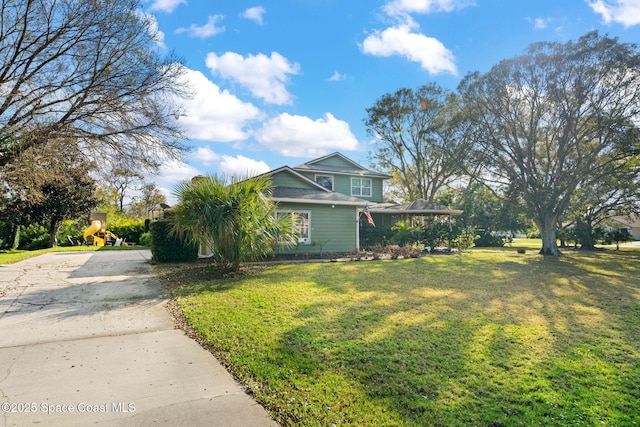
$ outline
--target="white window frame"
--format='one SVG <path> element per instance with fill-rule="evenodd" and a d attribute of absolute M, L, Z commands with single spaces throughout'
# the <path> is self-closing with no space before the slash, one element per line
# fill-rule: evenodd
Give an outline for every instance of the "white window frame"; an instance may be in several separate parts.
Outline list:
<path fill-rule="evenodd" d="M 368 178 L 359 178 L 351 177 L 351 195 L 358 197 L 372 197 L 372 179 Z M 368 189 L 369 194 L 363 194 L 363 189 Z M 354 181 L 358 180 L 360 181 L 360 185 L 354 185 Z M 368 187 L 362 186 L 365 181 L 369 183 Z M 359 193 L 355 192 L 354 193 L 354 189 L 358 189 Z"/>
<path fill-rule="evenodd" d="M 314 178 L 315 182 L 319 184 L 319 185 L 323 185 L 317 182 L 318 177 L 322 177 L 329 178 L 331 182 L 331 188 L 328 188 L 329 190 L 334 191 L 334 179 L 333 175 L 320 174 L 316 174 Z"/>
<path fill-rule="evenodd" d="M 311 244 L 311 211 L 303 210 L 276 210 L 276 216 L 277 218 L 283 215 L 291 215 L 294 220 L 294 227 L 296 235 L 297 235 L 298 243 L 306 244 L 307 245 Z M 306 224 L 299 225 L 295 220 L 295 217 L 299 217 L 301 215 L 306 215 Z M 306 237 L 300 237 L 305 235 L 306 233 Z"/>

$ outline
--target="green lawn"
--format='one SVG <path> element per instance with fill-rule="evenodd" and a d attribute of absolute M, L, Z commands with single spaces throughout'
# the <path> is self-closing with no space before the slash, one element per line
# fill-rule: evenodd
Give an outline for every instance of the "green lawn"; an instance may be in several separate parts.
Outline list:
<path fill-rule="evenodd" d="M 105 250 L 125 250 L 148 249 L 148 247 L 138 246 L 120 246 L 116 247 L 112 246 L 105 246 L 101 247 L 95 246 L 62 246 L 58 247 L 30 251 L 24 250 L 10 250 L 0 251 L 0 265 L 5 264 L 11 264 L 15 263 L 50 252 L 75 252 Z"/>
<path fill-rule="evenodd" d="M 475 250 L 467 254 L 392 261 L 280 265 L 235 278 L 182 285 L 173 291 L 186 316 L 238 378 L 247 384 L 253 394 L 283 426 L 631 426 L 640 424 L 640 252 L 570 254 L 558 259 L 516 254 L 514 249 L 496 250 Z"/>

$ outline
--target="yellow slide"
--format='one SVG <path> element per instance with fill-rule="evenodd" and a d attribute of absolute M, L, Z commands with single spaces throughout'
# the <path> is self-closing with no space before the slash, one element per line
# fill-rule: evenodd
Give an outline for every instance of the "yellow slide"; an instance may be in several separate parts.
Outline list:
<path fill-rule="evenodd" d="M 97 220 L 93 220 L 88 228 L 84 231 L 83 236 L 83 237 L 86 242 L 88 238 L 96 233 L 101 231 L 102 227 L 101 226 L 101 221 Z"/>
<path fill-rule="evenodd" d="M 114 234 L 109 231 L 102 232 L 102 221 L 93 219 L 91 222 L 91 225 L 84 231 L 83 236 L 86 243 L 91 237 L 93 246 L 105 246 L 105 244 L 110 244 L 116 246 L 128 246 L 128 243 L 119 238 Z M 103 236 L 97 235 L 98 232 Z"/>

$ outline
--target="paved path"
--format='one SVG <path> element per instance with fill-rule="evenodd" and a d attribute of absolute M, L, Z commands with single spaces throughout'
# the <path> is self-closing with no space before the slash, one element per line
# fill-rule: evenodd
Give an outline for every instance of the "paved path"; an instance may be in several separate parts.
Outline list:
<path fill-rule="evenodd" d="M 176 328 L 164 305 L 166 301 L 157 280 L 151 273 L 148 250 L 50 253 L 12 265 L 0 265 L 0 406 L 0 426 L 23 426 L 27 425 L 58 426 L 112 425 L 123 426 L 277 426 L 260 405 L 250 398 L 213 356 Z"/>

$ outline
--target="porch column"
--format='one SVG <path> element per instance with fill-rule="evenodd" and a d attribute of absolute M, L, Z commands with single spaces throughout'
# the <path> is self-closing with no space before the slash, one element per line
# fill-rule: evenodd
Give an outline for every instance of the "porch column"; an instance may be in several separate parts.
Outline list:
<path fill-rule="evenodd" d="M 360 238 L 359 234 L 360 226 L 360 215 L 359 208 L 357 207 L 355 208 L 356 222 L 356 248 L 359 252 L 360 248 Z"/>

